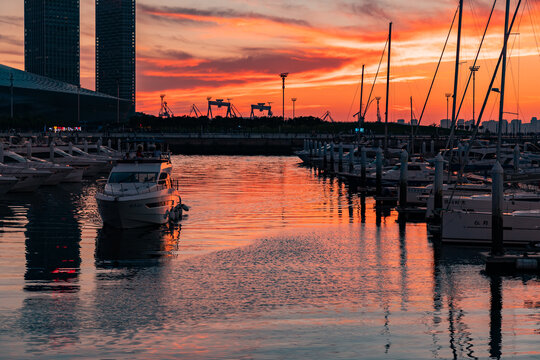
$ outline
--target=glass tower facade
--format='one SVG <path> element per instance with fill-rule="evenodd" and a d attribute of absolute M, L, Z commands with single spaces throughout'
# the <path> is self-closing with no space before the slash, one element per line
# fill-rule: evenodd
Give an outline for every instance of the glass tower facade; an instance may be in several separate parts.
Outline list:
<path fill-rule="evenodd" d="M 80 13 L 79 0 L 24 0 L 25 49 L 25 70 L 39 75 L 76 85 L 80 84 Z"/>
<path fill-rule="evenodd" d="M 135 112 L 135 0 L 96 0 L 96 91 L 130 101 Z"/>

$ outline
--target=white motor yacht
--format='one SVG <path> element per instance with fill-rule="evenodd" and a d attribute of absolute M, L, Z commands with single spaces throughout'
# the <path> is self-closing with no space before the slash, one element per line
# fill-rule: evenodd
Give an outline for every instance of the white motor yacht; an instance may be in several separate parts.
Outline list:
<path fill-rule="evenodd" d="M 32 192 L 36 190 L 50 177 L 51 173 L 48 171 L 38 170 L 31 168 L 24 168 L 16 167 L 0 164 L 0 174 L 5 176 L 14 177 L 18 180 L 12 187 L 9 191 L 12 192 Z"/>
<path fill-rule="evenodd" d="M 83 181 L 84 172 L 84 168 L 77 167 L 69 165 L 52 164 L 57 167 L 62 167 L 60 168 L 66 167 L 72 170 L 64 174 L 61 180 L 62 183 L 79 183 Z M 51 163 L 45 160 L 34 157 L 31 157 L 32 165 L 30 165 L 36 167 L 36 164 L 51 164 Z M 40 168 L 39 166 L 35 168 Z M 46 168 L 46 166 L 43 167 Z"/>
<path fill-rule="evenodd" d="M 462 196 L 469 196 L 490 193 L 491 191 L 491 184 L 461 183 L 456 187 L 454 183 L 450 185 L 446 184 L 443 185 L 443 196 L 450 196 L 453 192 L 454 198 Z M 431 196 L 433 203 L 433 198 L 431 195 L 433 191 L 433 184 L 429 184 L 425 186 L 416 186 L 418 187 L 411 186 L 407 188 L 407 203 L 411 205 L 420 206 L 427 206 L 430 196 Z M 398 195 L 399 193 L 399 187 L 398 189 Z"/>
<path fill-rule="evenodd" d="M 51 152 L 51 147 L 41 146 L 36 147 L 32 147 L 29 155 L 27 147 L 23 147 L 12 150 L 28 157 L 34 157 L 49 161 L 57 164 L 68 165 L 75 168 L 83 170 L 83 175 L 86 177 L 92 177 L 97 176 L 102 169 L 110 165 L 108 161 L 93 159 L 94 158 L 76 157 L 71 155 L 57 148 L 53 148 Z"/>
<path fill-rule="evenodd" d="M 28 159 L 12 151 L 4 151 L 4 164 L 14 166 L 14 167 L 25 168 L 29 167 L 41 170 L 49 171 L 51 175 L 42 185 L 56 185 L 62 182 L 82 181 L 82 176 L 83 172 L 82 169 L 77 169 L 64 165 L 55 164 L 39 159 L 39 161 Z M 76 174 L 72 173 L 76 172 Z"/>
<path fill-rule="evenodd" d="M 428 163 L 422 162 L 409 162 L 407 172 L 408 181 L 410 184 L 414 184 L 425 183 L 423 184 L 433 183 L 434 177 L 434 169 L 430 167 Z M 382 172 L 381 176 L 383 184 L 395 184 L 399 182 L 400 178 L 400 170 L 401 164 L 397 163 L 393 168 Z M 377 173 L 373 172 L 367 175 L 367 179 L 370 181 L 375 181 Z"/>
<path fill-rule="evenodd" d="M 491 229 L 492 219 L 492 212 L 443 211 L 442 216 L 442 220 L 441 237 L 443 242 L 457 242 L 467 244 L 473 244 L 482 243 L 489 244 L 492 240 L 492 233 Z M 503 214 L 503 243 L 507 245 L 527 245 L 540 242 L 540 211 L 536 210 L 529 210 L 527 211 L 515 211 Z"/>
<path fill-rule="evenodd" d="M 172 167 L 169 159 L 137 159 L 119 161 L 112 169 L 104 189 L 96 194 L 99 211 L 104 224 L 120 228 L 133 228 L 166 223 L 170 220 L 178 219 L 181 215 L 183 206 L 179 192 L 173 185 L 171 177 Z"/>
<path fill-rule="evenodd" d="M 458 193 L 457 193 L 452 196 L 449 192 L 443 195 L 443 209 L 450 211 L 485 212 L 491 212 L 492 202 L 491 194 L 464 196 Z M 504 195 L 503 206 L 503 211 L 508 212 L 534 210 L 540 210 L 540 195 L 535 193 L 525 192 L 519 192 L 517 193 L 507 193 Z M 432 194 L 427 202 L 426 218 L 429 218 L 433 217 L 434 211 L 434 198 Z"/>
<path fill-rule="evenodd" d="M 18 181 L 17 177 L 0 175 L 0 195 L 2 195 L 10 191 L 13 187 Z"/>

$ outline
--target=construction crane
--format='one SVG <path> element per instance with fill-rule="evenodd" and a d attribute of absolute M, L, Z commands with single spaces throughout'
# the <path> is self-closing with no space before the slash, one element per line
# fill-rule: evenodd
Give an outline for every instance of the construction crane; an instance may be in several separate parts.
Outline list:
<path fill-rule="evenodd" d="M 326 111 L 321 118 L 323 122 L 324 121 L 325 121 L 329 118 L 333 124 L 334 120 L 331 115 L 330 112 L 331 111 Z"/>
<path fill-rule="evenodd" d="M 255 114 L 254 111 L 257 110 L 262 113 L 262 112 L 267 111 L 267 116 L 270 117 L 273 115 L 272 110 L 271 112 L 271 107 L 270 103 L 267 105 L 264 104 L 266 103 L 258 103 L 254 105 L 251 105 L 251 110 L 250 119 L 254 119 L 255 118 Z"/>
<path fill-rule="evenodd" d="M 169 118 L 174 117 L 174 113 L 172 111 L 168 106 L 166 101 L 164 101 L 164 99 L 166 95 L 165 94 L 161 94 L 160 96 L 161 100 L 161 106 L 158 117 L 159 116 L 161 118 Z"/>
<path fill-rule="evenodd" d="M 238 117 L 238 111 L 233 105 L 232 107 L 230 102 L 224 102 L 224 99 L 217 99 L 214 101 L 211 100 L 211 97 L 207 97 L 208 103 L 208 109 L 207 116 L 209 119 L 213 119 L 212 106 L 216 106 L 218 109 L 222 107 L 226 107 L 227 109 L 226 116 L 224 117 L 228 118 L 233 117 Z"/>
<path fill-rule="evenodd" d="M 227 98 L 227 100 L 231 105 L 231 112 L 233 116 L 233 117 L 238 118 L 238 117 L 242 118 L 243 117 L 239 110 L 236 107 L 232 102 L 231 100 L 234 100 L 231 98 Z"/>
<path fill-rule="evenodd" d="M 193 104 L 190 109 L 189 117 L 190 115 L 191 117 L 193 113 L 197 118 L 198 118 L 203 116 L 201 111 L 199 109 L 195 104 Z"/>

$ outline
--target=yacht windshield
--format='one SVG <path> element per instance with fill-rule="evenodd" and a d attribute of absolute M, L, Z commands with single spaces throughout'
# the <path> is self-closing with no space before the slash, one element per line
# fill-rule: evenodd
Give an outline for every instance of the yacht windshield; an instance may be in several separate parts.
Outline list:
<path fill-rule="evenodd" d="M 112 172 L 109 178 L 109 183 L 155 183 L 157 180 L 158 173 L 150 172 Z"/>

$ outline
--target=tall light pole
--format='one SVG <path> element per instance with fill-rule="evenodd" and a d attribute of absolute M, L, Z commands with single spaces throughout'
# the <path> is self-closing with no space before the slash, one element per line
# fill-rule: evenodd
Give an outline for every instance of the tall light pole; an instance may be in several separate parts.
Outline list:
<path fill-rule="evenodd" d="M 293 121 L 295 118 L 295 103 L 297 99 L 298 98 L 291 98 L 293 105 Z"/>
<path fill-rule="evenodd" d="M 10 73 L 10 116 L 12 120 L 14 116 L 14 108 L 13 87 L 14 80 L 13 75 L 13 73 Z"/>
<path fill-rule="evenodd" d="M 284 100 L 285 96 L 284 91 L 285 93 L 285 80 L 288 75 L 288 73 L 281 73 L 280 76 L 282 79 L 282 111 L 283 121 L 285 121 L 285 115 L 284 117 L 285 109 L 285 102 Z"/>
<path fill-rule="evenodd" d="M 447 104 L 446 111 L 446 119 L 448 122 L 449 118 L 449 98 L 453 96 L 452 95 L 451 93 L 446 93 L 445 95 Z"/>
<path fill-rule="evenodd" d="M 469 68 L 472 73 L 473 79 L 473 102 L 472 106 L 473 122 L 473 126 L 477 126 L 475 124 L 475 75 L 477 71 L 478 71 L 480 66 L 471 66 Z"/>

